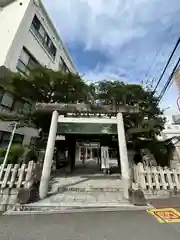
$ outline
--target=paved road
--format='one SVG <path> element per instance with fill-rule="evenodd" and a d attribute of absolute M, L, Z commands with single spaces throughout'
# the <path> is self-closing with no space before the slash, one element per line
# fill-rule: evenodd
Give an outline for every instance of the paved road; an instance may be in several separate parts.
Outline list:
<path fill-rule="evenodd" d="M 115 239 L 128 240 L 135 239 L 150 240 L 154 239 L 161 240 L 174 240 L 180 238 L 180 223 L 166 224 L 159 223 L 153 216 L 144 211 L 120 211 L 116 212 L 101 212 L 79 213 L 73 213 L 41 215 L 3 216 L 0 217 L 0 239 L 27 240 L 93 240 L 117 240 Z"/>

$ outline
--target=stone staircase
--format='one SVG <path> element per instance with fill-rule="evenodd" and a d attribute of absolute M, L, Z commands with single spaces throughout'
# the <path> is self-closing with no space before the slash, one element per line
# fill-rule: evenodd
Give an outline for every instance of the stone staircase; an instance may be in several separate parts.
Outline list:
<path fill-rule="evenodd" d="M 21 206 L 16 206 L 13 211 L 33 211 L 37 212 L 57 211 L 73 209 L 102 208 L 133 207 L 128 200 L 124 198 L 124 193 L 123 182 L 120 178 L 120 174 L 106 175 L 94 169 L 90 168 L 86 166 L 81 167 L 77 168 L 74 174 L 65 174 L 63 169 L 55 173 L 50 182 L 49 196 L 45 200 L 40 200 L 36 202 Z"/>

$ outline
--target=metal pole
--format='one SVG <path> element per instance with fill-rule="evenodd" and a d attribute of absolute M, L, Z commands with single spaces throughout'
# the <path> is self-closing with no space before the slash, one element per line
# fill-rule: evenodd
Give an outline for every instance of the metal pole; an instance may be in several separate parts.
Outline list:
<path fill-rule="evenodd" d="M 0 181 L 2 178 L 4 169 L 7 162 L 9 153 L 10 151 L 14 136 L 17 126 L 18 123 L 16 122 L 14 125 L 13 131 L 12 131 L 10 139 L 6 153 L 5 157 L 4 158 L 3 164 L 1 165 L 0 174 Z"/>

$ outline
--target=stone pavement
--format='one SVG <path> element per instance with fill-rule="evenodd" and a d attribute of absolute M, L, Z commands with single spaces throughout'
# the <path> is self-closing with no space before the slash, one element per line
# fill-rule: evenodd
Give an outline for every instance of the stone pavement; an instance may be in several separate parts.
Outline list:
<path fill-rule="evenodd" d="M 134 208 L 134 205 L 130 204 L 128 200 L 124 198 L 124 193 L 123 182 L 120 177 L 120 173 L 114 173 L 111 175 L 106 175 L 99 171 L 99 166 L 92 161 L 85 165 L 79 164 L 74 174 L 66 174 L 63 168 L 54 175 L 51 180 L 50 185 L 50 189 L 49 196 L 43 200 L 38 201 L 24 206 L 23 207 L 19 206 L 15 207 L 15 211 L 36 211 L 42 212 L 59 211 L 71 209 L 103 208 L 122 208 L 120 207 Z M 8 211 L 9 215 L 12 211 Z M 149 207 L 143 207 L 145 208 L 149 209 Z"/>
<path fill-rule="evenodd" d="M 114 173 L 110 175 L 103 174 L 100 170 L 99 164 L 98 166 L 95 161 L 91 160 L 86 163 L 87 164 L 82 164 L 82 162 L 76 162 L 76 166 L 75 170 L 73 174 L 66 174 L 64 169 L 62 169 L 56 172 L 52 178 L 50 185 L 51 185 L 51 191 L 56 193 L 58 189 L 61 188 L 83 189 L 87 191 L 91 189 L 107 189 L 104 191 L 119 191 L 123 189 L 123 184 L 121 178 L 120 173 Z"/>
<path fill-rule="evenodd" d="M 46 199 L 33 203 L 27 205 L 30 207 L 64 207 L 75 208 L 96 207 L 111 207 L 128 206 L 132 206 L 123 196 L 123 184 L 121 179 L 119 175 L 112 175 L 108 176 L 101 173 L 97 173 L 95 174 L 77 174 L 71 176 L 63 175 L 57 176 L 52 179 L 50 195 Z"/>
<path fill-rule="evenodd" d="M 99 166 L 92 161 L 90 161 L 84 165 L 80 162 L 73 174 L 66 174 L 64 168 L 56 172 L 52 178 L 50 184 L 50 189 L 49 196 L 43 200 L 40 200 L 36 202 L 23 206 L 23 208 L 16 207 L 15 209 L 17 212 L 20 208 L 22 211 L 39 211 L 41 212 L 54 210 L 59 211 L 67 209 L 75 209 L 96 208 L 127 207 L 133 207 L 133 205 L 129 203 L 129 201 L 124 198 L 123 183 L 120 177 L 120 173 L 115 173 L 111 175 L 106 175 L 99 171 Z M 12 211 L 8 211 L 9 214 Z"/>
<path fill-rule="evenodd" d="M 82 162 L 76 163 L 76 168 L 74 174 L 66 174 L 63 168 L 55 173 L 50 183 L 50 196 L 43 200 L 36 203 L 30 204 L 34 206 L 36 205 L 47 206 L 82 206 L 104 206 L 111 205 L 109 206 L 124 204 L 129 204 L 127 200 L 124 199 L 123 194 L 123 183 L 120 177 L 120 173 L 115 173 L 111 175 L 106 175 L 100 172 L 99 166 L 93 161 L 89 161 L 85 164 L 82 164 Z"/>
<path fill-rule="evenodd" d="M 40 206 L 63 207 L 105 207 L 109 206 L 110 207 L 121 206 L 123 205 L 128 206 L 130 205 L 128 201 L 124 199 L 121 193 L 117 192 L 79 192 L 67 191 L 67 192 L 55 194 L 43 200 L 41 200 L 35 203 L 28 204 L 28 206 Z"/>
<path fill-rule="evenodd" d="M 68 190 L 83 191 L 83 190 L 88 192 L 97 189 L 104 191 L 111 192 L 115 192 L 119 191 L 119 192 L 123 191 L 123 183 L 119 175 L 114 175 L 110 176 L 99 173 L 100 174 L 96 174 L 90 175 L 92 174 L 84 175 L 73 175 L 69 176 L 65 175 L 61 175 L 53 178 L 50 184 L 51 186 L 51 192 L 53 193 L 59 191 Z"/>

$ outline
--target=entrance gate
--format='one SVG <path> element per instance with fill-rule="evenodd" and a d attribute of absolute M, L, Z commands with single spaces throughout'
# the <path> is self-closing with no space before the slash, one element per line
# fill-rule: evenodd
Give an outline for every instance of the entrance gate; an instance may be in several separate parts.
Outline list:
<path fill-rule="evenodd" d="M 121 170 L 122 178 L 124 182 L 124 196 L 128 198 L 128 190 L 130 175 L 126 141 L 124 125 L 123 117 L 123 113 L 134 113 L 138 112 L 136 107 L 131 106 L 127 107 L 124 106 L 113 109 L 108 109 L 104 106 L 102 110 L 97 111 L 93 113 L 92 110 L 92 106 L 88 108 L 83 105 L 81 109 L 77 103 L 76 110 L 78 107 L 78 113 L 73 115 L 73 108 L 70 113 L 69 110 L 65 106 L 62 114 L 61 108 L 57 111 L 57 107 L 59 108 L 60 108 L 60 104 L 57 106 L 55 105 L 54 108 L 55 108 L 53 112 L 51 122 L 47 144 L 45 156 L 43 166 L 39 191 L 40 198 L 42 199 L 46 197 L 48 192 L 48 188 L 50 177 L 55 142 L 58 129 L 58 123 L 64 123 L 69 124 L 71 123 L 80 125 L 85 124 L 93 124 L 94 128 L 98 125 L 100 126 L 104 124 L 106 125 L 113 125 L 117 126 L 118 147 L 120 156 Z M 106 134 L 110 131 L 108 126 L 101 131 L 101 134 Z M 52 110 L 52 104 L 51 106 L 51 112 Z M 45 106 L 43 104 L 42 108 Z M 69 129 L 67 125 L 67 129 Z"/>
<path fill-rule="evenodd" d="M 76 153 L 77 151 L 76 158 L 76 162 L 81 161 L 82 163 L 86 163 L 88 161 L 92 160 L 96 161 L 97 165 L 99 163 L 100 155 L 100 144 L 98 143 L 77 143 L 76 146 Z"/>

